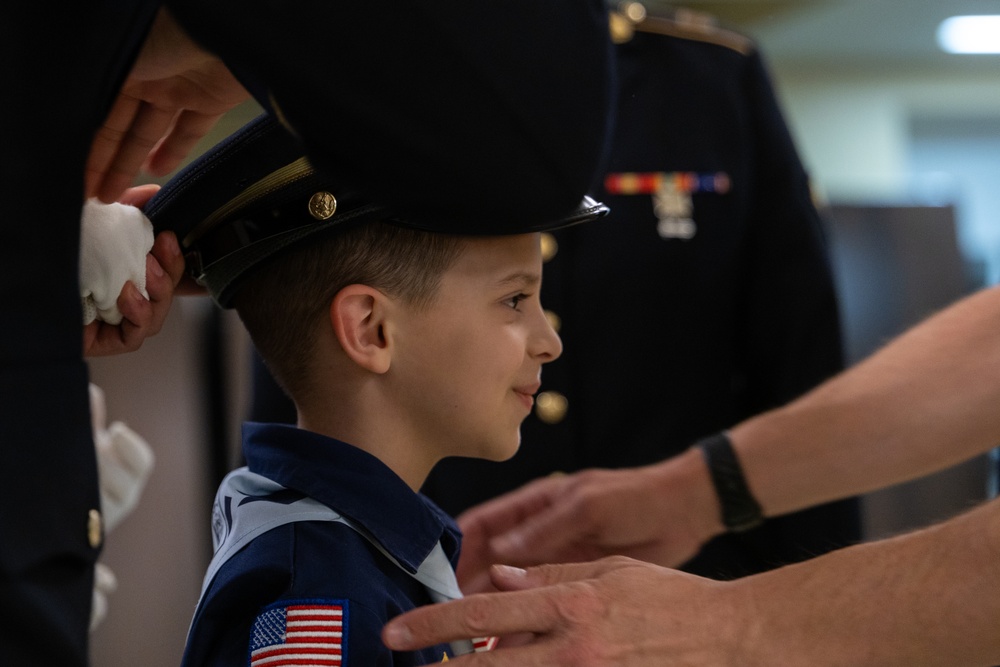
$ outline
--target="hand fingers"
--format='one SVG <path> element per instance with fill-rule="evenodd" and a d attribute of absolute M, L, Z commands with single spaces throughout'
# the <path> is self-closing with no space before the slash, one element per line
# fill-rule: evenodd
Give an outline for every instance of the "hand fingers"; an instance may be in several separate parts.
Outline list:
<path fill-rule="evenodd" d="M 116 303 L 123 316 L 121 323 L 116 326 L 98 320 L 84 327 L 84 355 L 93 357 L 110 355 L 133 351 L 139 348 L 144 338 L 143 329 L 148 326 L 153 316 L 152 306 L 133 283 L 127 281 Z"/>
<path fill-rule="evenodd" d="M 96 196 L 103 201 L 114 201 L 125 189 L 129 187 L 151 151 L 160 139 L 168 133 L 177 114 L 174 110 L 159 109 L 148 104 L 141 104 L 130 126 L 119 143 L 118 150 L 104 172 L 102 182 L 96 187 Z"/>
<path fill-rule="evenodd" d="M 93 383 L 89 383 L 88 387 L 89 393 L 89 402 L 92 419 L 92 428 L 95 434 L 105 429 L 106 423 L 106 401 L 104 391 L 97 385 Z M 95 444 L 97 444 L 95 436 Z"/>
<path fill-rule="evenodd" d="M 175 235 L 171 232 L 163 232 L 157 236 L 150 252 L 147 256 L 146 289 L 153 308 L 153 316 L 148 323 L 147 335 L 152 335 L 159 332 L 168 313 L 177 284 L 181 281 L 184 271 L 184 261 L 177 244 Z M 133 320 L 134 324 L 140 325 L 143 321 Z"/>
<path fill-rule="evenodd" d="M 492 548 L 499 545 L 506 548 L 499 560 L 522 563 L 540 562 L 527 557 L 536 555 L 525 553 L 521 548 L 519 534 L 552 507 L 555 498 L 560 497 L 564 478 L 546 478 L 531 483 L 519 489 L 476 507 L 460 515 L 457 521 L 462 532 Z M 510 544 L 510 540 L 514 540 L 515 544 Z"/>
<path fill-rule="evenodd" d="M 456 520 L 463 534 L 477 532 L 494 536 L 519 524 L 548 505 L 547 494 L 539 490 L 538 483 L 536 482 L 477 506 L 461 514 Z"/>
<path fill-rule="evenodd" d="M 548 639 L 536 639 L 534 641 L 521 643 L 511 648 L 505 642 L 496 650 L 488 652 L 473 653 L 457 657 L 449 657 L 448 664 L 454 664 L 458 667 L 557 667 L 561 665 L 572 664 L 561 661 L 556 657 L 557 653 L 552 647 L 552 642 Z"/>
<path fill-rule="evenodd" d="M 489 563 L 480 568 L 475 570 L 467 570 L 462 577 L 462 573 L 456 573 L 462 591 L 465 596 L 480 593 L 497 592 L 497 590 L 492 583 L 489 571 Z"/>
<path fill-rule="evenodd" d="M 135 351 L 140 347 L 153 320 L 154 315 L 153 306 L 139 291 L 133 283 L 127 282 L 116 303 L 123 316 L 121 323 L 116 327 L 108 325 L 102 328 L 102 333 L 108 331 L 105 341 L 107 348 L 107 353 L 126 352 Z"/>
<path fill-rule="evenodd" d="M 494 565 L 490 571 L 492 583 L 499 591 L 525 591 L 536 588 L 597 578 L 611 571 L 627 567 L 638 566 L 639 562 L 626 557 L 617 556 L 605 558 L 593 562 L 543 565 L 524 569 L 502 565 Z"/>
<path fill-rule="evenodd" d="M 83 327 L 83 352 L 84 356 L 99 356 L 96 350 L 96 340 L 102 323 L 98 319 Z"/>
<path fill-rule="evenodd" d="M 578 557 L 581 532 L 586 527 L 577 518 L 575 505 L 565 501 L 555 503 L 525 518 L 521 523 L 507 532 L 497 536 L 490 541 L 490 547 L 500 561 L 521 564 L 534 564 L 564 560 L 572 556 Z"/>
<path fill-rule="evenodd" d="M 140 310 L 137 319 L 133 319 L 123 310 L 123 316 L 142 331 L 140 332 L 145 338 L 159 333 L 168 314 L 173 297 L 174 287 L 173 279 L 163 268 L 152 254 L 146 256 L 146 291 L 149 297 L 148 303 L 151 307 L 148 311 L 144 308 Z"/>
<path fill-rule="evenodd" d="M 161 232 L 157 237 L 151 252 L 170 277 L 172 282 L 174 295 L 207 295 L 207 289 L 198 283 L 186 273 L 186 263 L 175 234 L 171 232 Z"/>
<path fill-rule="evenodd" d="M 156 184 L 145 184 L 129 188 L 122 193 L 122 195 L 118 198 L 118 202 L 124 204 L 136 207 L 141 209 L 159 190 L 160 186 Z"/>
<path fill-rule="evenodd" d="M 486 636 L 500 636 L 526 632 L 541 634 L 548 632 L 558 617 L 549 599 L 537 591 L 475 595 L 451 602 L 421 607 L 393 619 L 383 629 L 382 637 L 385 644 L 395 650 L 414 650 L 423 647 L 455 640 Z"/>
<path fill-rule="evenodd" d="M 147 259 L 146 288 L 149 297 L 148 301 L 131 281 L 125 284 L 116 303 L 123 317 L 118 327 L 101 322 L 94 322 L 84 327 L 84 355 L 89 356 L 101 356 L 133 351 L 140 347 L 144 339 L 159 332 L 165 322 L 177 287 L 184 280 L 184 263 L 175 236 L 170 232 L 159 234 Z"/>
<path fill-rule="evenodd" d="M 106 120 L 96 134 L 92 144 L 85 171 L 85 195 L 89 198 L 97 195 L 105 176 L 138 112 L 141 101 L 131 96 L 119 95 L 112 107 Z M 105 199 L 105 202 L 114 201 Z"/>
<path fill-rule="evenodd" d="M 173 232 L 161 232 L 156 238 L 150 253 L 169 278 L 171 294 L 181 281 L 185 273 L 185 263 L 176 236 Z M 155 298 L 151 291 L 151 299 Z"/>
<path fill-rule="evenodd" d="M 162 138 L 149 155 L 143 167 L 151 174 L 160 176 L 172 172 L 190 154 L 200 140 L 209 133 L 211 129 L 222 116 L 222 114 L 208 115 L 184 110 L 176 119 L 170 132 Z"/>
<path fill-rule="evenodd" d="M 152 308 L 152 316 L 142 334 L 147 337 L 159 333 L 162 328 L 171 307 L 175 290 L 183 275 L 184 269 L 184 261 L 180 254 L 174 234 L 166 231 L 157 237 L 151 252 L 147 257 L 146 288 Z"/>

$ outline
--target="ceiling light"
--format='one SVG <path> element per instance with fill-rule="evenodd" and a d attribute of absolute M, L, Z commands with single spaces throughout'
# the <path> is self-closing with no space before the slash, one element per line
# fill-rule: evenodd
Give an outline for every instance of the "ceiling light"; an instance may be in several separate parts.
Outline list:
<path fill-rule="evenodd" d="M 974 16 L 954 16 L 943 21 L 938 28 L 937 37 L 939 45 L 945 52 L 963 54 L 1000 53 L 1000 16 L 994 15 L 976 15 Z"/>

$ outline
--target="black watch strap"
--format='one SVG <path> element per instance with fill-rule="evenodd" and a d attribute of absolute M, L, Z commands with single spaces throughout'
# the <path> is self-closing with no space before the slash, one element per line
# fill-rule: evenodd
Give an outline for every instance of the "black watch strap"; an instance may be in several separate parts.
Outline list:
<path fill-rule="evenodd" d="M 719 433 L 699 441 L 696 445 L 702 452 L 709 468 L 713 484 L 720 502 L 723 522 L 728 529 L 735 532 L 742 532 L 759 526 L 764 519 L 761 507 L 750 491 L 730 440 L 725 433 Z"/>

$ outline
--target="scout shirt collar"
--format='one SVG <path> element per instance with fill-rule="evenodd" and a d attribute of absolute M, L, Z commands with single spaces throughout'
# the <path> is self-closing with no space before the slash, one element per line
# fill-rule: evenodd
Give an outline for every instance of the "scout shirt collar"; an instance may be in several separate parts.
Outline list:
<path fill-rule="evenodd" d="M 454 521 L 428 499 L 415 492 L 386 465 L 369 453 L 343 442 L 288 425 L 248 423 L 243 426 L 244 453 L 249 470 L 269 478 L 287 488 L 304 494 L 341 513 L 365 529 L 407 570 L 414 573 L 439 542 L 452 564 L 456 563 L 460 542 L 460 533 Z"/>

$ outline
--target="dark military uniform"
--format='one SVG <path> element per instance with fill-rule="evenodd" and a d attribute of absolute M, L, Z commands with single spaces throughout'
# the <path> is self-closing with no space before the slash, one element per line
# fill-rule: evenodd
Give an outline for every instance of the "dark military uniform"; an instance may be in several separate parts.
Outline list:
<path fill-rule="evenodd" d="M 534 415 L 524 423 L 521 449 L 510 462 L 444 461 L 433 473 L 423 491 L 453 514 L 551 472 L 634 466 L 656 462 L 684 450 L 699 438 L 789 400 L 841 369 L 841 348 L 836 301 L 817 214 L 811 202 L 807 179 L 780 113 L 759 53 L 747 39 L 693 17 L 648 18 L 618 47 L 620 87 L 615 134 L 608 173 L 595 194 L 612 208 L 608 219 L 554 233 L 544 274 L 542 301 L 559 325 L 565 353 L 545 368 Z M 856 502 L 850 500 L 767 521 L 760 529 L 714 539 L 686 569 L 708 576 L 733 577 L 797 560 L 855 541 L 860 536 Z"/>
<path fill-rule="evenodd" d="M 183 26 L 225 60 L 264 106 L 280 112 L 303 140 L 313 158 L 360 190 L 377 190 L 402 207 L 438 191 L 451 208 L 440 212 L 461 228 L 463 215 L 484 201 L 508 202 L 502 195 L 517 187 L 519 215 L 567 209 L 579 203 L 603 146 L 610 72 L 602 2 L 520 0 L 467 7 L 450 16 L 451 5 L 430 2 L 300 3 L 248 3 L 171 0 L 167 4 Z M 93 140 L 161 2 L 137 0 L 61 4 L 18 2 L 6 7 L 0 26 L 0 89 L 4 90 L 3 122 L 10 130 L 0 163 L 0 195 L 4 203 L 0 291 L 0 442 L 8 477 L 0 501 L 0 665 L 85 665 L 93 567 L 101 541 L 96 468 L 90 431 L 86 367 L 81 358 L 81 314 L 78 288 L 79 221 L 85 159 Z M 498 205 L 487 210 L 515 225 L 520 221 Z"/>
<path fill-rule="evenodd" d="M 102 541 L 96 462 L 89 415 L 87 370 L 82 358 L 82 318 L 78 285 L 79 237 L 84 165 L 95 129 L 100 125 L 154 14 L 157 2 L 75 2 L 56 7 L 47 3 L 23 2 L 6 6 L 0 26 L 0 87 L 4 92 L 2 119 L 9 131 L 0 160 L 0 196 L 4 205 L 0 249 L 0 454 L 6 477 L 0 496 L 0 665 L 56 665 L 72 667 L 85 664 L 94 564 Z"/>

